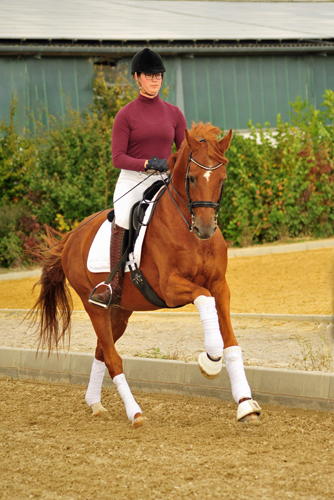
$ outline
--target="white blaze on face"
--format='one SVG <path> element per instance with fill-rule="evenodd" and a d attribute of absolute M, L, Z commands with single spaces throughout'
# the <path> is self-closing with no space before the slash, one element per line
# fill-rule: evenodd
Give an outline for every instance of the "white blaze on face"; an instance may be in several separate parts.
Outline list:
<path fill-rule="evenodd" d="M 204 176 L 207 180 L 208 183 L 209 181 L 209 179 L 212 172 L 211 171 L 207 171 L 204 175 Z"/>

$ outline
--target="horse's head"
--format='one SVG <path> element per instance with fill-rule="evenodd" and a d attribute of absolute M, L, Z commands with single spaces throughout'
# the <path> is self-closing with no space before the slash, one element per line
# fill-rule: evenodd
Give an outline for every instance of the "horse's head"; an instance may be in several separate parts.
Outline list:
<path fill-rule="evenodd" d="M 173 182 L 178 191 L 186 201 L 191 217 L 190 229 L 201 240 L 209 239 L 217 229 L 217 217 L 223 188 L 226 177 L 226 166 L 228 162 L 224 155 L 230 144 L 232 136 L 232 129 L 220 142 L 217 137 L 221 131 L 209 123 L 193 124 L 191 131 L 185 131 L 185 139 L 178 153 L 170 159 L 170 166 Z"/>

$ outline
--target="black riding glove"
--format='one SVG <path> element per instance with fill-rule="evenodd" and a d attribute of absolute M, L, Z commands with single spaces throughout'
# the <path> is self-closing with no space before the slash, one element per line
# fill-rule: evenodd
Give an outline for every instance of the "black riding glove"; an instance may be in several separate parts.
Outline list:
<path fill-rule="evenodd" d="M 146 170 L 153 170 L 161 172 L 167 172 L 168 170 L 167 160 L 165 159 L 158 160 L 160 159 L 156 156 L 155 155 L 152 159 L 148 160 L 147 167 L 146 165 Z"/>

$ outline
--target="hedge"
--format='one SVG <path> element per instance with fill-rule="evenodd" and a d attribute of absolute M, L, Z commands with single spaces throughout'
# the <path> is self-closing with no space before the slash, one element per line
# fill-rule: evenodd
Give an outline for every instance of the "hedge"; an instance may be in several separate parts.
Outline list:
<path fill-rule="evenodd" d="M 315 238 L 332 236 L 334 231 L 334 92 L 327 89 L 321 111 L 298 99 L 292 104 L 291 123 L 283 123 L 279 114 L 274 132 L 267 123 L 265 129 L 257 123 L 257 131 L 253 124 L 249 122 L 250 138 L 245 138 L 239 135 L 235 135 L 228 153 L 229 163 L 227 167 L 228 177 L 219 218 L 219 223 L 225 237 L 238 246 L 271 242 L 286 238 L 309 237 Z"/>

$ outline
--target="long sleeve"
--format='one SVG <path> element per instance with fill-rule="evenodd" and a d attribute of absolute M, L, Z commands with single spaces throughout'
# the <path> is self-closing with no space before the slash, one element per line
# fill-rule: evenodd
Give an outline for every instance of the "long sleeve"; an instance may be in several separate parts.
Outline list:
<path fill-rule="evenodd" d="M 130 103 L 120 110 L 116 116 L 113 127 L 112 138 L 112 154 L 113 164 L 115 168 L 136 171 L 143 171 L 144 167 L 145 161 L 155 156 L 167 159 L 171 154 L 174 141 L 178 150 L 184 138 L 184 133 L 186 126 L 186 121 L 181 111 L 175 106 L 160 100 L 158 95 L 153 100 L 140 95 L 136 100 Z"/>
<path fill-rule="evenodd" d="M 112 157 L 114 168 L 136 171 L 144 171 L 144 164 L 146 159 L 136 158 L 129 156 L 128 152 L 128 148 L 130 140 L 130 133 L 131 129 L 127 117 L 124 113 L 117 113 L 113 126 L 112 135 Z"/>
<path fill-rule="evenodd" d="M 182 112 L 177 108 L 179 112 L 178 115 L 178 122 L 175 132 L 175 144 L 178 151 L 184 139 L 185 135 L 185 129 L 187 128 L 187 124 L 184 116 Z"/>

